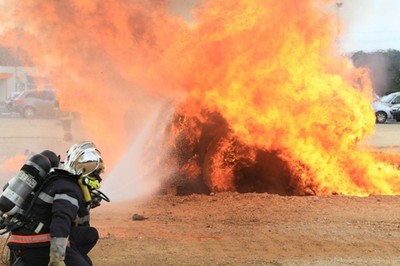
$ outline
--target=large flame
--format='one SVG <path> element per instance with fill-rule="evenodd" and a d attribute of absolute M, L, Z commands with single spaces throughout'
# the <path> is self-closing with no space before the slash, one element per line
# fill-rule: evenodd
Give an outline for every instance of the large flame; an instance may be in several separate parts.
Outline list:
<path fill-rule="evenodd" d="M 336 17 L 326 9 L 334 1 L 254 0 L 233 1 L 229 0 L 200 1 L 194 12 L 194 22 L 190 25 L 182 19 L 170 14 L 168 1 L 159 0 L 135 1 L 96 1 L 88 0 L 52 1 L 26 0 L 2 3 L 9 11 L 0 18 L 3 24 L 11 27 L 4 29 L 3 43 L 25 49 L 36 66 L 48 70 L 59 95 L 62 109 L 80 113 L 87 136 L 101 146 L 107 163 L 112 167 L 122 155 L 129 140 L 126 131 L 126 115 L 130 113 L 138 120 L 144 119 L 146 111 L 153 106 L 146 103 L 169 97 L 185 101 L 181 108 L 185 114 L 201 119 L 203 109 L 222 114 L 235 138 L 249 146 L 266 151 L 277 151 L 278 156 L 287 163 L 292 173 L 300 178 L 303 184 L 312 183 L 319 194 L 338 193 L 364 195 L 373 193 L 395 194 L 400 191 L 398 177 L 400 173 L 395 164 L 396 157 L 390 161 L 379 159 L 375 153 L 361 149 L 357 143 L 373 132 L 375 120 L 370 104 L 372 90 L 366 74 L 361 70 L 356 70 L 346 58 L 340 56 L 335 45 Z M 221 190 L 231 189 L 232 176 L 216 171 L 211 182 Z M 184 171 L 194 171 L 189 166 Z"/>

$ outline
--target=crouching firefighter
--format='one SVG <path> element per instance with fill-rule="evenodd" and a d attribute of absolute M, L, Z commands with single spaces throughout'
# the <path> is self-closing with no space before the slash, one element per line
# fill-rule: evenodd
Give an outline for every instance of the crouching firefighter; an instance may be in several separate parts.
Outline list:
<path fill-rule="evenodd" d="M 97 230 L 89 225 L 89 211 L 93 204 L 92 195 L 97 195 L 101 199 L 95 198 L 98 203 L 102 198 L 109 200 L 100 192 L 93 194 L 99 188 L 101 180 L 100 175 L 104 170 L 103 160 L 99 151 L 91 141 L 73 145 L 68 151 L 63 168 L 53 168 L 48 174 L 25 212 L 22 222 L 10 229 L 10 236 L 7 244 L 12 254 L 16 259 L 15 265 L 53 265 L 77 265 L 81 266 L 92 265 L 91 260 L 87 255 L 99 239 Z"/>

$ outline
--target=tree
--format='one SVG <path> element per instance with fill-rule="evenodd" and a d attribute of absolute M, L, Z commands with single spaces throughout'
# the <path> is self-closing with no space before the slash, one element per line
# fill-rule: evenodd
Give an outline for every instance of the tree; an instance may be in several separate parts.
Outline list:
<path fill-rule="evenodd" d="M 359 51 L 353 54 L 351 58 L 355 67 L 364 67 L 368 68 L 370 72 L 372 85 L 374 90 L 376 94 L 380 95 L 384 95 L 389 93 L 394 92 L 400 91 L 400 51 L 390 49 L 386 51 L 377 51 L 369 53 L 366 53 L 362 51 Z"/>

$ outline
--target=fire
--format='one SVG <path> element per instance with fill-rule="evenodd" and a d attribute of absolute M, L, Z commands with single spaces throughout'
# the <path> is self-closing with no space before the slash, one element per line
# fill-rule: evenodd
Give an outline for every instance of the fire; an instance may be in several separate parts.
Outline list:
<path fill-rule="evenodd" d="M 235 1 L 227 0 L 199 1 L 194 13 L 194 24 L 189 24 L 182 19 L 169 13 L 167 1 L 87 1 L 7 1 L 10 17 L 2 16 L 1 21 L 12 21 L 19 30 L 10 29 L 4 33 L 3 43 L 24 48 L 38 67 L 49 69 L 53 83 L 58 92 L 62 109 L 80 113 L 87 136 L 101 147 L 106 160 L 111 168 L 123 154 L 130 140 L 126 128 L 128 113 L 137 121 L 145 120 L 151 103 L 167 97 L 175 100 L 177 116 L 184 120 L 183 128 L 176 123 L 170 127 L 170 141 L 163 147 L 176 149 L 176 138 L 183 135 L 188 144 L 197 145 L 208 138 L 200 131 L 207 123 L 222 125 L 216 139 L 209 137 L 214 143 L 212 156 L 206 152 L 202 154 L 192 149 L 185 156 L 189 159 L 183 162 L 173 161 L 185 176 L 205 175 L 205 184 L 212 190 L 241 190 L 239 186 L 244 178 L 252 179 L 257 186 L 261 182 L 254 178 L 259 171 L 270 177 L 266 182 L 273 187 L 282 179 L 299 194 L 307 188 L 318 194 L 339 193 L 357 195 L 380 194 L 396 194 L 400 192 L 396 159 L 384 160 L 372 152 L 359 147 L 359 141 L 373 133 L 375 120 L 370 104 L 372 89 L 366 73 L 353 67 L 349 60 L 339 55 L 335 43 L 336 17 L 324 9 L 334 1 L 252 0 Z M 257 168 L 251 166 L 255 161 L 268 163 Z M 199 159 L 207 161 L 204 166 L 197 163 Z"/>
<path fill-rule="evenodd" d="M 20 169 L 27 159 L 27 155 L 21 154 L 16 154 L 16 155 L 1 162 L 0 167 L 0 173 L 1 173 L 3 177 L 7 177 L 8 178 L 11 176 L 15 175 Z M 1 180 L 4 185 L 9 180 L 5 179 L 7 180 Z"/>

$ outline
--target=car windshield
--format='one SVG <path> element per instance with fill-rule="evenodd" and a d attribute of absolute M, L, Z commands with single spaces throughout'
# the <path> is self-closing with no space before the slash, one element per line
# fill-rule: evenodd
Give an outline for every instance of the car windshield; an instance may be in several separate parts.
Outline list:
<path fill-rule="evenodd" d="M 18 97 L 23 93 L 21 92 L 15 92 L 11 93 L 11 94 L 10 98 L 13 99 L 17 98 Z"/>
<path fill-rule="evenodd" d="M 396 95 L 397 94 L 388 94 L 390 95 L 386 95 L 381 98 L 380 101 L 384 103 L 390 103 L 392 100 Z"/>

